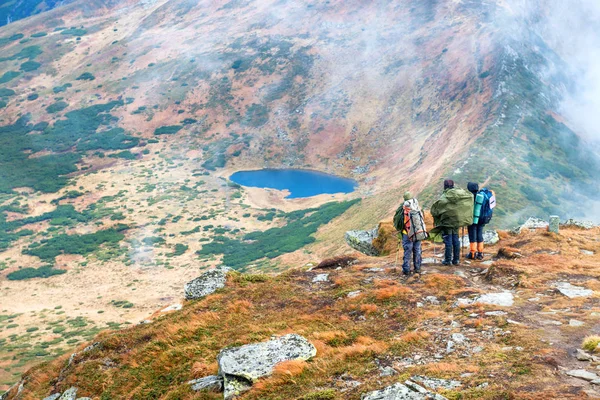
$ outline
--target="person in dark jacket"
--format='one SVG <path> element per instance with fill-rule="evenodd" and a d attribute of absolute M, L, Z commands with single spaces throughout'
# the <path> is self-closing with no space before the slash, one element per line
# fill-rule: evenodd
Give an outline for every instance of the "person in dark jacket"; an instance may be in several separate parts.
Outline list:
<path fill-rule="evenodd" d="M 447 265 L 453 264 L 454 265 L 458 265 L 460 260 L 460 241 L 459 236 L 458 227 L 445 227 L 442 231 L 442 237 L 445 247 L 445 255 L 442 264 Z M 449 179 L 444 181 L 444 192 L 454 188 L 454 181 Z"/>
<path fill-rule="evenodd" d="M 478 223 L 468 226 L 468 233 L 470 245 L 470 252 L 467 256 L 468 260 L 469 259 L 483 260 L 483 252 L 484 244 L 483 233 L 485 225 L 480 218 Z M 467 186 L 468 191 L 472 193 L 475 198 L 479 190 L 479 185 L 473 182 L 469 182 Z M 477 204 L 474 206 L 477 207 Z"/>

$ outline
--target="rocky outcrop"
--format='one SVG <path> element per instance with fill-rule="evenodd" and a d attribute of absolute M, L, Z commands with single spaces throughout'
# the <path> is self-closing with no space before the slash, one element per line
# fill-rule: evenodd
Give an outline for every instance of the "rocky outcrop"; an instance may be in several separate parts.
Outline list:
<path fill-rule="evenodd" d="M 562 227 L 575 227 L 588 230 L 588 229 L 592 229 L 597 226 L 596 224 L 590 221 L 580 221 L 572 219 L 570 219 L 559 225 Z"/>
<path fill-rule="evenodd" d="M 76 387 L 72 387 L 68 389 L 67 389 L 58 400 L 76 400 L 77 396 L 76 397 L 78 389 Z"/>
<path fill-rule="evenodd" d="M 224 398 L 229 399 L 248 389 L 258 379 L 270 375 L 275 365 L 283 361 L 298 360 L 308 360 L 316 355 L 316 348 L 303 337 L 296 334 L 290 334 L 262 343 L 252 344 L 234 348 L 222 350 L 218 357 L 219 374 L 224 380 Z"/>
<path fill-rule="evenodd" d="M 193 380 L 188 382 L 192 390 L 197 391 L 207 390 L 224 392 L 224 399 L 230 399 L 250 389 L 255 381 L 272 373 L 274 366 L 281 362 L 296 360 L 308 360 L 316 355 L 316 348 L 302 336 L 295 334 L 289 334 L 266 342 L 246 345 L 222 350 L 217 358 L 219 369 L 218 375 Z"/>
<path fill-rule="evenodd" d="M 373 241 L 378 237 L 378 227 L 373 229 L 364 231 L 356 230 L 346 232 L 344 237 L 347 244 L 354 249 L 366 255 L 371 256 L 379 256 L 380 254 L 379 250 L 373 245 Z"/>
<path fill-rule="evenodd" d="M 61 395 L 61 393 L 57 393 L 52 395 L 51 395 L 43 399 L 44 400 L 55 400 L 59 399 L 59 398 Z"/>
<path fill-rule="evenodd" d="M 530 217 L 525 223 L 518 227 L 513 230 L 513 233 L 517 233 L 518 234 L 522 232 L 522 230 L 527 229 L 532 229 L 530 230 L 539 229 L 547 229 L 549 225 L 548 221 L 547 221 L 537 218 Z"/>
<path fill-rule="evenodd" d="M 486 230 L 483 234 L 484 244 L 487 245 L 494 245 L 500 241 L 500 239 L 497 231 L 495 230 Z M 461 241 L 462 247 L 468 248 L 470 243 L 469 240 L 468 235 L 464 235 Z"/>
<path fill-rule="evenodd" d="M 185 296 L 186 300 L 190 300 L 199 299 L 211 294 L 217 290 L 222 288 L 225 286 L 227 273 L 230 269 L 225 267 L 221 267 L 205 272 L 199 277 L 187 283 L 184 288 Z"/>
<path fill-rule="evenodd" d="M 416 383 L 411 381 L 406 381 L 405 384 L 397 383 L 393 385 L 377 391 L 371 392 L 362 396 L 361 395 L 361 400 L 447 400 L 447 398 L 428 390 Z"/>

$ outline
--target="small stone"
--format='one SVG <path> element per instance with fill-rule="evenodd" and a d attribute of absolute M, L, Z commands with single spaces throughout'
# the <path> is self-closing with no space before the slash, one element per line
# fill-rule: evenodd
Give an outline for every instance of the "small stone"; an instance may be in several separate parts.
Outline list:
<path fill-rule="evenodd" d="M 455 345 L 453 341 L 449 341 L 447 342 L 446 353 L 448 354 L 453 352 L 455 348 Z"/>
<path fill-rule="evenodd" d="M 544 324 L 547 325 L 561 326 L 562 324 L 561 322 L 552 320 L 546 320 L 541 322 Z"/>
<path fill-rule="evenodd" d="M 423 258 L 422 260 L 422 264 L 434 264 L 436 263 L 436 259 L 434 258 Z"/>
<path fill-rule="evenodd" d="M 347 297 L 350 298 L 354 298 L 360 295 L 361 291 L 359 290 L 355 291 L 353 291 L 349 293 L 348 293 Z"/>
<path fill-rule="evenodd" d="M 454 333 L 456 334 L 452 334 L 452 339 L 455 343 L 459 344 L 463 343 L 468 340 L 463 334 L 459 333 Z"/>
<path fill-rule="evenodd" d="M 570 326 L 575 327 L 579 327 L 584 325 L 584 322 L 578 320 L 572 319 L 570 319 L 569 324 Z"/>
<path fill-rule="evenodd" d="M 581 249 L 580 252 L 585 255 L 591 256 L 595 254 L 593 251 L 592 251 Z"/>
<path fill-rule="evenodd" d="M 479 316 L 479 314 L 475 313 L 469 314 L 469 317 L 472 318 L 478 318 Z"/>
<path fill-rule="evenodd" d="M 384 377 L 391 376 L 399 374 L 398 373 L 395 369 L 389 366 L 384 367 L 380 368 L 380 376 Z"/>
<path fill-rule="evenodd" d="M 575 286 L 567 282 L 558 282 L 553 285 L 560 293 L 567 297 L 571 298 L 584 297 L 586 298 L 592 296 L 593 292 L 592 290 L 587 289 L 583 287 Z"/>
<path fill-rule="evenodd" d="M 419 309 L 420 308 L 424 307 L 424 304 L 421 302 L 417 302 L 416 305 Z"/>
<path fill-rule="evenodd" d="M 439 305 L 440 303 L 437 297 L 433 296 L 428 296 L 424 299 L 428 302 L 434 305 Z"/>
<path fill-rule="evenodd" d="M 56 393 L 54 394 L 49 396 L 43 399 L 44 400 L 57 400 L 61 395 L 60 393 Z"/>
<path fill-rule="evenodd" d="M 539 302 L 540 300 L 540 298 L 538 297 L 535 297 L 528 299 L 528 301 L 533 302 Z"/>
<path fill-rule="evenodd" d="M 204 390 L 209 391 L 223 391 L 223 376 L 209 376 L 202 378 L 193 380 L 188 382 L 188 383 L 193 391 L 200 391 Z"/>
<path fill-rule="evenodd" d="M 163 313 L 174 311 L 178 311 L 182 309 L 182 304 L 177 303 L 172 305 L 171 305 L 161 310 L 162 314 Z"/>
<path fill-rule="evenodd" d="M 512 293 L 506 292 L 501 293 L 490 293 L 479 296 L 474 302 L 493 305 L 499 306 L 508 307 L 512 306 L 514 302 L 514 298 Z"/>
<path fill-rule="evenodd" d="M 488 316 L 502 316 L 507 315 L 507 312 L 501 311 L 492 311 L 488 312 L 485 312 L 485 315 Z"/>
<path fill-rule="evenodd" d="M 477 388 L 482 389 L 486 388 L 490 385 L 489 384 L 488 382 L 485 382 L 477 386 Z"/>
<path fill-rule="evenodd" d="M 570 376 L 588 381 L 593 381 L 599 379 L 600 379 L 595 373 L 589 372 L 583 369 L 578 369 L 580 370 L 571 370 L 566 372 L 566 374 Z"/>
<path fill-rule="evenodd" d="M 480 346 L 477 346 L 472 349 L 473 354 L 474 353 L 479 353 L 483 351 L 484 349 L 484 348 Z"/>
<path fill-rule="evenodd" d="M 364 270 L 367 272 L 375 272 L 373 273 L 380 272 L 384 272 L 385 270 L 381 268 L 369 268 Z"/>
<path fill-rule="evenodd" d="M 576 358 L 580 361 L 589 361 L 592 359 L 591 355 L 581 349 L 577 349 L 576 356 Z"/>
<path fill-rule="evenodd" d="M 451 327 L 454 328 L 460 328 L 461 326 L 462 325 L 458 322 L 453 320 L 452 322 L 451 320 Z"/>
<path fill-rule="evenodd" d="M 507 323 L 517 325 L 523 325 L 523 323 L 509 319 L 507 319 Z"/>
<path fill-rule="evenodd" d="M 312 283 L 314 283 L 327 282 L 328 280 L 329 274 L 318 274 L 312 279 Z"/>

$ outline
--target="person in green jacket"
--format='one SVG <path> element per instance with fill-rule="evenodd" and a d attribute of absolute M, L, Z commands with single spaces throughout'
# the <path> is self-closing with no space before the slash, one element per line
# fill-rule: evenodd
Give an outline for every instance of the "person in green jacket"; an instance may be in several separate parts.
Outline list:
<path fill-rule="evenodd" d="M 454 226 L 447 223 L 446 221 L 454 219 L 455 218 L 448 218 L 446 214 L 451 211 L 446 208 L 439 209 L 441 208 L 437 206 L 444 200 L 448 191 L 454 189 L 454 181 L 449 179 L 444 181 L 444 191 L 440 200 L 433 205 L 431 209 L 432 216 L 436 222 L 436 228 L 440 230 L 445 247 L 444 259 L 442 263 L 444 265 L 458 265 L 460 261 L 460 249 L 459 230 L 460 226 Z"/>

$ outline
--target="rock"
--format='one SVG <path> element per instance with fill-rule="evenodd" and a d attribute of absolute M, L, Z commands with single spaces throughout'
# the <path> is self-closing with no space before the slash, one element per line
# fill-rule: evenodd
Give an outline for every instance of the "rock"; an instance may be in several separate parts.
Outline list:
<path fill-rule="evenodd" d="M 371 256 L 379 256 L 380 254 L 378 249 L 373 245 L 373 241 L 378 235 L 378 227 L 367 231 L 361 231 L 355 230 L 346 232 L 344 237 L 347 244 L 354 249 L 366 255 Z"/>
<path fill-rule="evenodd" d="M 600 379 L 595 373 L 589 372 L 583 369 L 578 369 L 580 370 L 571 370 L 566 372 L 566 374 L 570 376 L 588 381 L 593 381 L 599 379 Z"/>
<path fill-rule="evenodd" d="M 529 218 L 526 222 L 519 227 L 514 229 L 513 232 L 518 234 L 522 232 L 523 229 L 544 229 L 548 228 L 549 224 L 547 221 L 537 218 Z"/>
<path fill-rule="evenodd" d="M 557 282 L 554 286 L 560 293 L 569 298 L 586 297 L 586 298 L 592 296 L 593 292 L 592 290 L 577 286 L 572 285 L 567 282 Z"/>
<path fill-rule="evenodd" d="M 513 320 L 509 319 L 507 319 L 507 323 L 515 325 L 523 325 L 523 323 Z"/>
<path fill-rule="evenodd" d="M 350 298 L 354 298 L 360 295 L 361 291 L 359 290 L 355 291 L 353 291 L 349 293 L 348 293 L 347 297 Z"/>
<path fill-rule="evenodd" d="M 460 344 L 461 344 L 468 340 L 463 334 L 459 333 L 455 333 L 453 334 L 452 335 L 452 339 L 455 343 Z"/>
<path fill-rule="evenodd" d="M 411 380 L 420 384 L 426 387 L 434 390 L 443 389 L 450 390 L 455 389 L 461 386 L 463 384 L 459 381 L 440 379 L 436 378 L 432 378 L 421 376 L 412 376 Z"/>
<path fill-rule="evenodd" d="M 177 303 L 172 305 L 171 305 L 161 310 L 162 313 L 181 310 L 183 306 L 182 305 L 182 304 Z"/>
<path fill-rule="evenodd" d="M 224 385 L 225 399 L 229 399 L 248 389 L 257 379 L 270 375 L 275 365 L 283 361 L 298 360 L 308 360 L 316 355 L 316 348 L 303 337 L 296 334 L 289 334 L 266 342 L 241 346 L 222 350 L 218 356 L 219 373 L 224 379 Z"/>
<path fill-rule="evenodd" d="M 502 293 L 490 293 L 479 296 L 475 300 L 476 303 L 480 303 L 499 306 L 508 307 L 513 306 L 514 300 L 512 293 L 506 292 Z"/>
<path fill-rule="evenodd" d="M 452 353 L 455 349 L 455 343 L 452 341 L 448 341 L 447 344 L 446 348 L 446 352 L 447 354 Z"/>
<path fill-rule="evenodd" d="M 203 273 L 201 276 L 187 283 L 184 288 L 185 296 L 186 300 L 200 299 L 224 287 L 226 282 L 226 275 L 230 268 L 217 268 Z"/>
<path fill-rule="evenodd" d="M 549 219 L 549 229 L 548 227 L 549 232 L 555 233 L 558 234 L 559 232 L 560 221 L 560 217 L 558 216 L 550 216 Z"/>
<path fill-rule="evenodd" d="M 381 377 L 385 377 L 390 376 L 397 375 L 398 373 L 395 369 L 389 366 L 385 366 L 387 367 L 380 367 L 380 375 Z"/>
<path fill-rule="evenodd" d="M 361 396 L 361 400 L 427 400 L 431 399 L 438 400 L 447 400 L 445 397 L 428 391 L 422 388 L 424 392 L 409 387 L 400 383 L 397 383 L 393 385 L 380 390 L 374 391 Z M 419 387 L 415 383 L 410 386 Z"/>
<path fill-rule="evenodd" d="M 371 272 L 375 273 L 379 272 L 383 272 L 386 271 L 382 268 L 370 268 L 363 270 L 366 272 Z"/>
<path fill-rule="evenodd" d="M 590 221 L 580 221 L 572 219 L 570 219 L 561 224 L 562 227 L 576 227 L 588 230 L 593 228 L 597 226 L 597 225 Z"/>
<path fill-rule="evenodd" d="M 474 353 L 479 353 L 483 351 L 484 349 L 484 348 L 480 346 L 477 346 L 472 349 L 473 354 Z"/>
<path fill-rule="evenodd" d="M 594 251 L 584 250 L 586 249 L 581 249 L 580 252 L 585 255 L 591 256 L 595 254 Z"/>
<path fill-rule="evenodd" d="M 501 311 L 492 311 L 488 312 L 485 312 L 485 315 L 488 316 L 502 316 L 507 315 L 507 312 Z"/>
<path fill-rule="evenodd" d="M 61 395 L 60 393 L 56 393 L 54 394 L 49 396 L 43 399 L 44 400 L 57 400 Z M 0 399 L 2 398 L 0 395 Z"/>
<path fill-rule="evenodd" d="M 484 244 L 487 245 L 493 245 L 499 242 L 500 240 L 498 233 L 496 230 L 486 230 L 483 234 Z M 468 248 L 470 245 L 468 235 L 466 235 L 462 237 L 461 244 L 463 248 Z"/>
<path fill-rule="evenodd" d="M 327 282 L 328 280 L 329 274 L 318 274 L 312 279 L 312 283 Z"/>
<path fill-rule="evenodd" d="M 91 398 L 87 397 L 79 397 L 81 398 L 77 398 L 77 400 L 92 400 Z"/>
<path fill-rule="evenodd" d="M 422 260 L 422 264 L 434 264 L 436 263 L 436 259 L 431 257 L 427 258 L 423 258 Z"/>
<path fill-rule="evenodd" d="M 440 303 L 437 297 L 433 296 L 427 296 L 425 299 L 425 301 L 431 304 L 435 305 L 439 305 Z"/>
<path fill-rule="evenodd" d="M 76 396 L 78 389 L 74 387 L 71 387 L 65 391 L 59 399 L 60 400 L 76 400 Z"/>
<path fill-rule="evenodd" d="M 569 326 L 575 327 L 579 327 L 584 325 L 584 322 L 573 319 L 570 319 L 569 322 Z"/>
<path fill-rule="evenodd" d="M 200 391 L 204 390 L 209 391 L 223 391 L 223 376 L 216 376 L 212 375 L 214 376 L 210 376 L 190 381 L 188 383 L 193 391 Z"/>
<path fill-rule="evenodd" d="M 592 359 L 591 355 L 580 349 L 577 349 L 576 356 L 577 360 L 582 361 L 589 361 Z"/>

